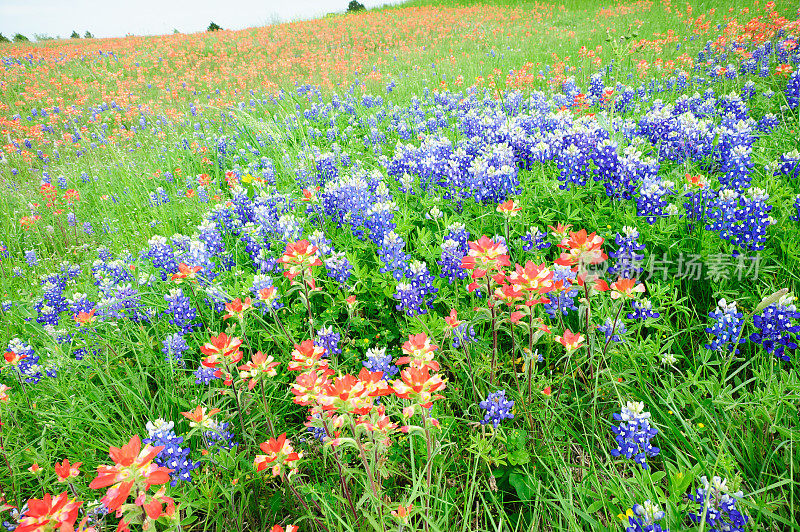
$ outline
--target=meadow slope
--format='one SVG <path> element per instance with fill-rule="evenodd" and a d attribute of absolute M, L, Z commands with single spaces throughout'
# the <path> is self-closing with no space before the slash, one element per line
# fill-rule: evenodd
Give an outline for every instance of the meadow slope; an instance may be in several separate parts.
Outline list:
<path fill-rule="evenodd" d="M 800 12 L 792 1 L 471 2 L 423 0 L 365 12 L 244 30 L 0 45 L 0 275 L 0 345 L 0 522 L 3 530 L 292 530 L 614 530 L 643 531 L 800 530 L 800 383 L 797 360 L 800 206 L 798 120 L 800 109 Z"/>

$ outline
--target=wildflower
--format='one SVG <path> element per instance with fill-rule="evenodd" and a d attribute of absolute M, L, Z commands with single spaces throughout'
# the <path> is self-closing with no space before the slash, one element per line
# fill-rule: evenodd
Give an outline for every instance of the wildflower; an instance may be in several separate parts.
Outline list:
<path fill-rule="evenodd" d="M 270 530 L 270 532 L 298 532 L 299 528 L 297 525 L 287 525 L 285 529 L 281 526 L 279 524 L 275 524 Z"/>
<path fill-rule="evenodd" d="M 366 356 L 366 360 L 362 362 L 362 365 L 371 372 L 382 372 L 383 378 L 386 379 L 392 377 L 398 373 L 399 369 L 393 362 L 391 354 L 387 353 L 385 347 L 381 347 L 377 348 L 371 348 L 367 350 Z"/>
<path fill-rule="evenodd" d="M 750 335 L 750 341 L 761 345 L 767 352 L 784 361 L 789 362 L 791 357 L 786 353 L 787 349 L 793 351 L 797 349 L 796 335 L 800 330 L 800 325 L 794 324 L 800 318 L 800 314 L 793 302 L 795 298 L 787 294 L 781 297 L 779 301 L 766 307 L 763 311 L 753 316 L 753 325 L 758 330 Z"/>
<path fill-rule="evenodd" d="M 715 476 L 709 481 L 706 476 L 702 476 L 700 480 L 702 487 L 697 488 L 695 494 L 689 494 L 688 498 L 698 504 L 697 513 L 691 512 L 688 517 L 695 523 L 705 522 L 708 526 L 710 531 L 743 532 L 746 524 L 749 520 L 749 516 L 743 514 L 737 507 L 738 500 L 743 497 L 742 491 L 730 492 L 726 479 Z"/>
<path fill-rule="evenodd" d="M 165 360 L 175 362 L 183 366 L 184 364 L 182 359 L 183 353 L 189 349 L 189 347 L 183 335 L 179 333 L 176 333 L 166 336 L 162 343 L 162 353 L 166 356 Z"/>
<path fill-rule="evenodd" d="M 620 279 L 611 284 L 612 293 L 611 294 L 611 299 L 628 298 L 635 298 L 638 293 L 644 293 L 645 289 L 644 285 L 641 283 L 637 283 L 635 279 Z"/>
<path fill-rule="evenodd" d="M 305 371 L 314 370 L 318 368 L 325 369 L 328 367 L 328 361 L 322 358 L 326 355 L 326 348 L 314 344 L 313 340 L 306 340 L 299 344 L 295 344 L 294 348 L 291 354 L 292 358 L 287 367 L 290 371 Z"/>
<path fill-rule="evenodd" d="M 64 459 L 61 464 L 56 463 L 54 467 L 59 482 L 65 482 L 72 478 L 79 476 L 81 463 L 83 462 L 77 462 L 71 465 L 68 459 Z"/>
<path fill-rule="evenodd" d="M 618 516 L 623 522 L 627 524 L 626 532 L 669 532 L 668 529 L 664 529 L 656 522 L 661 520 L 665 517 L 665 513 L 659 509 L 657 505 L 648 500 L 641 504 L 636 504 L 624 514 Z"/>
<path fill-rule="evenodd" d="M 244 318 L 244 314 L 249 310 L 253 308 L 250 297 L 246 297 L 244 301 L 239 298 L 225 304 L 225 308 L 228 313 L 223 316 L 223 320 L 227 320 L 229 318 L 234 317 L 241 322 Z"/>
<path fill-rule="evenodd" d="M 10 400 L 10 396 L 8 392 L 11 388 L 8 386 L 4 384 L 0 384 L 0 403 L 8 403 Z"/>
<path fill-rule="evenodd" d="M 531 227 L 526 234 L 520 238 L 524 242 L 523 247 L 523 251 L 531 251 L 534 247 L 538 250 L 542 250 L 551 247 L 551 243 L 545 241 L 548 235 L 543 231 L 536 227 Z"/>
<path fill-rule="evenodd" d="M 78 326 L 92 324 L 97 318 L 95 315 L 96 308 L 92 308 L 88 313 L 84 311 L 81 311 L 73 317 Z"/>
<path fill-rule="evenodd" d="M 527 261 L 524 267 L 515 263 L 515 270 L 508 275 L 508 279 L 511 284 L 517 286 L 528 294 L 527 299 L 529 303 L 550 302 L 546 297 L 538 298 L 533 297 L 536 295 L 542 295 L 552 291 L 554 287 L 553 280 L 553 273 L 544 263 L 537 265 L 531 261 Z"/>
<path fill-rule="evenodd" d="M 271 438 L 266 442 L 260 444 L 260 448 L 265 455 L 257 455 L 254 461 L 254 466 L 259 472 L 271 466 L 272 476 L 280 476 L 287 468 L 289 478 L 298 471 L 298 461 L 303 458 L 303 453 L 298 453 L 294 451 L 291 441 L 287 439 L 285 432 L 276 438 Z"/>
<path fill-rule="evenodd" d="M 621 336 L 627 332 L 627 329 L 622 321 L 617 321 L 616 328 L 611 318 L 606 318 L 606 319 L 603 325 L 598 327 L 597 330 L 601 332 L 605 335 L 607 341 L 614 342 L 621 342 L 622 340 Z"/>
<path fill-rule="evenodd" d="M 198 405 L 193 411 L 182 412 L 183 416 L 190 420 L 190 427 L 199 427 L 205 429 L 209 428 L 212 416 L 220 412 L 220 409 L 215 408 L 208 410 L 203 406 Z"/>
<path fill-rule="evenodd" d="M 569 231 L 569 237 L 564 237 L 557 247 L 565 250 L 557 261 L 557 264 L 572 266 L 586 267 L 586 265 L 595 265 L 607 260 L 608 256 L 603 252 L 602 247 L 604 239 L 595 233 L 587 234 L 587 230 L 583 229 L 578 232 Z"/>
<path fill-rule="evenodd" d="M 177 284 L 179 284 L 186 280 L 192 282 L 197 283 L 197 275 L 203 268 L 200 266 L 189 266 L 185 263 L 181 263 L 177 266 L 179 267 L 179 272 L 172 274 L 171 280 Z"/>
<path fill-rule="evenodd" d="M 514 406 L 514 401 L 507 400 L 504 389 L 489 394 L 485 400 L 479 403 L 480 408 L 486 410 L 484 419 L 479 422 L 482 424 L 492 423 L 495 429 L 499 426 L 500 422 L 504 419 L 514 419 L 512 411 Z"/>
<path fill-rule="evenodd" d="M 743 317 L 742 313 L 737 311 L 736 301 L 729 303 L 724 299 L 720 299 L 716 309 L 708 315 L 716 320 L 712 327 L 706 328 L 706 332 L 714 336 L 710 344 L 703 345 L 707 349 L 724 353 L 727 355 L 738 354 L 737 344 L 744 343 L 745 339 L 740 338 L 743 325 Z"/>
<path fill-rule="evenodd" d="M 89 485 L 90 489 L 109 488 L 102 499 L 103 504 L 111 510 L 118 510 L 127 500 L 132 490 L 136 495 L 136 504 L 140 507 L 145 501 L 145 493 L 151 486 L 164 484 L 169 482 L 171 469 L 154 465 L 153 460 L 164 447 L 153 447 L 147 445 L 142 449 L 139 435 L 134 435 L 128 443 L 120 448 L 110 447 L 109 455 L 114 462 L 113 466 L 99 465 L 97 469 L 98 475 Z"/>
<path fill-rule="evenodd" d="M 179 480 L 191 481 L 191 472 L 202 464 L 190 460 L 191 447 L 181 447 L 185 439 L 174 432 L 174 422 L 157 419 L 153 422 L 148 421 L 146 425 L 148 436 L 143 442 L 154 446 L 163 448 L 153 460 L 157 465 L 172 469 L 170 485 L 175 486 Z"/>
<path fill-rule="evenodd" d="M 341 339 L 341 334 L 333 329 L 333 326 L 326 326 L 317 330 L 317 335 L 315 341 L 315 343 L 325 348 L 327 354 L 341 354 L 342 350 L 339 346 L 339 342 Z"/>
<path fill-rule="evenodd" d="M 437 372 L 440 366 L 433 358 L 435 352 L 439 346 L 433 345 L 425 333 L 415 335 L 410 334 L 407 341 L 402 346 L 402 350 L 405 356 L 401 357 L 397 360 L 397 365 L 408 364 L 412 367 L 417 368 L 429 368 Z"/>
<path fill-rule="evenodd" d="M 510 266 L 509 256 L 507 254 L 508 250 L 504 242 L 496 242 L 483 235 L 478 241 L 472 241 L 468 242 L 469 250 L 467 256 L 462 259 L 461 268 L 469 270 L 473 270 L 471 278 L 476 279 L 483 278 L 489 271 L 500 271 L 503 267 Z"/>
<path fill-rule="evenodd" d="M 258 294 L 259 300 L 264 302 L 267 304 L 268 308 L 272 308 L 272 303 L 277 299 L 278 293 L 276 287 L 272 286 L 259 290 Z"/>
<path fill-rule="evenodd" d="M 585 338 L 581 333 L 573 333 L 568 329 L 566 329 L 563 336 L 556 336 L 555 340 L 563 345 L 569 354 L 583 347 Z"/>
<path fill-rule="evenodd" d="M 660 362 L 664 365 L 674 366 L 677 362 L 677 358 L 674 354 L 670 353 L 665 353 L 662 357 Z"/>
<path fill-rule="evenodd" d="M 229 336 L 225 333 L 221 333 L 217 336 L 212 336 L 208 342 L 201 346 L 201 351 L 206 357 L 201 364 L 207 367 L 215 367 L 223 360 L 230 364 L 238 363 L 242 358 L 242 353 L 238 350 L 242 343 L 240 338 Z"/>
<path fill-rule="evenodd" d="M 296 276 L 301 274 L 310 276 L 306 281 L 312 289 L 315 287 L 312 270 L 312 266 L 319 266 L 323 264 L 317 253 L 318 249 L 307 240 L 300 240 L 288 244 L 284 253 L 277 263 L 283 264 L 285 277 L 292 281 Z"/>
<path fill-rule="evenodd" d="M 74 530 L 74 524 L 77 518 L 82 502 L 70 498 L 66 491 L 56 496 L 46 493 L 42 499 L 30 499 L 27 503 L 27 510 L 23 515 L 15 532 L 36 532 L 54 530 L 69 531 Z"/>
<path fill-rule="evenodd" d="M 624 278 L 635 278 L 642 270 L 641 265 L 644 255 L 637 252 L 645 248 L 644 244 L 639 244 L 638 240 L 639 236 L 639 232 L 635 227 L 624 226 L 622 234 L 617 233 L 615 239 L 618 249 L 609 253 L 610 256 L 615 259 L 614 263 L 608 270 L 611 275 L 615 275 Z"/>
<path fill-rule="evenodd" d="M 440 395 L 434 393 L 443 389 L 446 387 L 446 379 L 442 379 L 439 374 L 431 375 L 428 367 L 419 368 L 411 366 L 405 369 L 401 372 L 401 379 L 397 379 L 392 382 L 392 388 L 400 399 L 407 399 L 424 408 L 430 408 L 434 400 L 444 398 Z"/>
<path fill-rule="evenodd" d="M 618 446 L 610 451 L 611 455 L 615 457 L 623 456 L 628 459 L 633 458 L 644 470 L 649 468 L 645 458 L 659 455 L 660 449 L 651 445 L 650 440 L 656 436 L 658 431 L 655 427 L 651 427 L 649 422 L 650 412 L 644 412 L 644 404 L 640 402 L 629 402 L 622 409 L 620 414 L 615 413 L 613 417 L 616 421 L 620 421 L 619 425 L 611 428 Z"/>
<path fill-rule="evenodd" d="M 273 357 L 259 351 L 251 356 L 251 361 L 243 365 L 239 366 L 240 376 L 243 382 L 248 382 L 248 389 L 252 390 L 262 377 L 274 377 L 278 374 L 275 369 L 280 363 L 275 362 Z"/>
<path fill-rule="evenodd" d="M 507 218 L 516 217 L 518 212 L 522 207 L 518 207 L 515 201 L 510 199 L 496 206 L 496 211 L 502 214 Z"/>
<path fill-rule="evenodd" d="M 411 504 L 405 506 L 401 504 L 398 506 L 397 510 L 392 510 L 391 515 L 396 518 L 406 525 L 409 521 L 410 514 L 414 506 Z"/>
<path fill-rule="evenodd" d="M 37 475 L 41 473 L 42 469 L 38 464 L 39 463 L 35 463 L 33 464 L 28 469 L 28 471 L 32 473 Z"/>
<path fill-rule="evenodd" d="M 644 299 L 640 301 L 633 300 L 631 303 L 634 312 L 626 314 L 628 319 L 637 319 L 646 320 L 650 318 L 659 318 L 660 313 L 652 309 L 652 302 L 648 299 Z"/>

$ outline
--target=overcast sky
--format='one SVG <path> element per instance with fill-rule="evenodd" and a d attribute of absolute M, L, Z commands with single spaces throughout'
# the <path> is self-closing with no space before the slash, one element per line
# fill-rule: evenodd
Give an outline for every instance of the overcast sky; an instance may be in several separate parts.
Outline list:
<path fill-rule="evenodd" d="M 238 29 L 294 20 L 314 18 L 328 13 L 345 11 L 349 0 L 111 0 L 0 0 L 0 32 L 9 37 L 18 32 L 32 38 L 34 34 L 68 37 L 74 29 L 82 35 L 88 30 L 96 37 L 116 37 L 128 34 L 149 35 L 172 33 L 174 28 L 187 33 L 204 31 L 212 20 L 225 29 Z M 401 0 L 360 0 L 367 7 L 401 3 Z"/>

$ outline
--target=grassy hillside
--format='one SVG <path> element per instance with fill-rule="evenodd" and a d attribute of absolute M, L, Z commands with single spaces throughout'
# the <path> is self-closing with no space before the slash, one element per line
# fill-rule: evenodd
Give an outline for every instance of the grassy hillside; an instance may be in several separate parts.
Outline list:
<path fill-rule="evenodd" d="M 361 13 L 238 31 L 0 45 L 0 274 L 0 345 L 0 511 L 5 530 L 53 530 L 58 522 L 96 530 L 264 530 L 296 523 L 301 530 L 798 530 L 800 391 L 796 355 L 800 196 L 797 132 L 800 97 L 799 15 L 793 2 L 575 2 L 414 2 Z M 135 437 L 157 449 L 135 463 L 121 455 L 138 455 Z M 35 503 L 47 494 L 61 496 L 61 513 Z M 72 476 L 62 460 L 83 465 Z"/>

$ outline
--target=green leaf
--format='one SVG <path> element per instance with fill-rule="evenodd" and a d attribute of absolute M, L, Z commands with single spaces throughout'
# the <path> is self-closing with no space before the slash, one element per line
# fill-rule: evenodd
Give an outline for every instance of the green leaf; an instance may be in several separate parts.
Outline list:
<path fill-rule="evenodd" d="M 604 500 L 599 500 L 594 502 L 587 508 L 586 512 L 590 514 L 597 512 L 600 508 L 602 508 L 604 504 Z"/>
<path fill-rule="evenodd" d="M 516 492 L 521 501 L 528 501 L 533 499 L 536 494 L 536 490 L 532 483 L 532 479 L 528 475 L 515 472 L 509 475 L 509 482 Z"/>
<path fill-rule="evenodd" d="M 508 454 L 508 461 L 513 465 L 522 465 L 526 464 L 530 462 L 530 455 L 525 448 L 519 448 Z"/>

